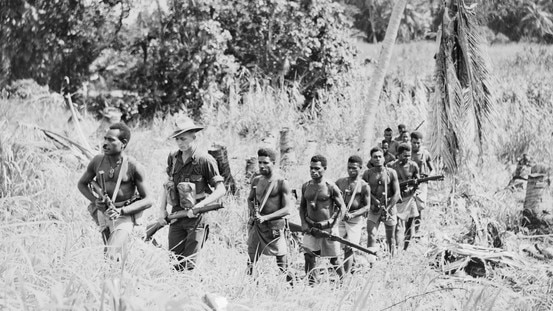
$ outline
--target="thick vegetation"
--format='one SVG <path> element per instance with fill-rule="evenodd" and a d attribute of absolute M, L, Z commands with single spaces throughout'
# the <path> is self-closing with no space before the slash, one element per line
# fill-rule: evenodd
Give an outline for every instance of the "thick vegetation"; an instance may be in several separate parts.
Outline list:
<path fill-rule="evenodd" d="M 5 294 L 0 301 L 0 309 L 14 310 L 29 309 L 76 309 L 145 310 L 174 308 L 178 310 L 205 310 L 201 297 L 206 293 L 219 293 L 231 301 L 229 310 L 363 310 L 367 309 L 472 310 L 546 310 L 551 308 L 551 270 L 543 262 L 524 256 L 520 250 L 537 241 L 524 237 L 520 224 L 523 193 L 504 189 L 511 177 L 507 165 L 523 151 L 537 160 L 552 164 L 550 151 L 553 114 L 550 104 L 553 87 L 550 77 L 553 51 L 541 45 L 512 45 L 491 47 L 493 74 L 499 77 L 498 93 L 502 99 L 496 125 L 488 130 L 491 135 L 485 149 L 484 166 L 470 166 L 450 181 L 430 187 L 430 207 L 425 215 L 424 236 L 406 253 L 379 261 L 369 270 L 363 256 L 359 256 L 360 270 L 340 287 L 329 281 L 334 276 L 326 274 L 323 283 L 312 288 L 302 281 L 290 288 L 278 273 L 272 258 L 262 258 L 257 276 L 250 278 L 244 272 L 246 264 L 245 226 L 246 222 L 244 160 L 251 157 L 268 131 L 302 121 L 302 126 L 290 127 L 298 162 L 286 173 L 293 187 L 297 188 L 308 179 L 306 141 L 315 138 L 318 143 L 317 151 L 329 156 L 328 178 L 335 179 L 346 174 L 346 157 L 356 152 L 355 138 L 366 93 L 365 86 L 372 67 L 359 65 L 347 75 L 340 93 L 325 93 L 326 108 L 306 118 L 289 104 L 302 101 L 291 92 L 255 84 L 244 94 L 232 94 L 228 105 L 205 110 L 207 128 L 202 135 L 204 144 L 217 140 L 228 147 L 233 172 L 243 183 L 238 195 L 226 197 L 228 208 L 212 214 L 212 231 L 198 269 L 191 273 L 176 273 L 171 270 L 172 257 L 166 249 L 166 228 L 155 236 L 163 245 L 160 249 L 135 239 L 122 264 L 103 260 L 101 239 L 86 210 L 86 204 L 74 186 L 85 165 L 69 150 L 61 149 L 29 125 L 34 124 L 74 136 L 73 124 L 58 122 L 69 116 L 58 95 L 39 92 L 29 83 L 31 91 L 20 90 L 27 98 L 0 101 L 0 185 L 2 214 L 0 258 L 1 289 Z M 399 46 L 393 57 L 395 61 L 385 88 L 375 127 L 380 130 L 401 122 L 413 128 L 428 117 L 425 89 L 432 72 L 434 44 L 419 43 Z M 444 275 L 433 258 L 424 256 L 431 250 L 471 239 L 474 209 L 483 223 L 498 222 L 504 250 L 522 255 L 527 265 L 523 267 L 489 266 L 485 277 L 476 278 L 460 273 Z M 171 131 L 172 116 L 164 120 L 156 117 L 150 126 L 134 127 L 129 152 L 145 165 L 153 196 L 159 197 L 164 171 L 163 160 L 173 146 L 164 139 Z M 303 257 L 297 248 L 292 248 L 293 268 L 299 277 L 303 277 Z M 98 123 L 94 119 L 85 117 L 83 123 L 87 133 L 93 134 Z M 359 45 L 364 57 L 376 54 L 373 46 Z M 542 244 L 551 244 L 551 237 L 537 239 Z M 155 217 L 153 209 L 147 216 L 150 222 Z M 91 137 L 90 142 L 97 142 L 99 137 Z M 426 122 L 422 127 L 423 134 L 427 129 Z"/>

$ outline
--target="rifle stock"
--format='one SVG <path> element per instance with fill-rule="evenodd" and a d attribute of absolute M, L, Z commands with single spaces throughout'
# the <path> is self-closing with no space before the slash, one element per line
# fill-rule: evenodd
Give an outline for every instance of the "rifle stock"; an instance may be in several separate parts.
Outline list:
<path fill-rule="evenodd" d="M 323 237 L 332 240 L 359 250 L 369 254 L 377 256 L 377 252 L 369 250 L 369 249 L 349 241 L 341 237 L 334 235 L 322 230 L 314 228 L 310 228 L 308 231 L 303 231 L 301 225 L 290 222 L 288 222 L 288 226 L 291 232 L 300 232 L 304 233 L 311 234 L 317 237 Z"/>
<path fill-rule="evenodd" d="M 151 240 L 154 234 L 166 225 L 160 225 L 157 221 L 147 225 L 144 240 L 147 241 Z M 213 203 L 201 208 L 195 209 L 197 211 L 197 215 L 205 213 L 211 211 L 218 210 L 224 208 L 224 205 L 221 203 Z M 169 215 L 164 219 L 168 225 L 171 221 L 178 219 L 187 218 L 187 210 L 182 210 L 176 212 Z"/>

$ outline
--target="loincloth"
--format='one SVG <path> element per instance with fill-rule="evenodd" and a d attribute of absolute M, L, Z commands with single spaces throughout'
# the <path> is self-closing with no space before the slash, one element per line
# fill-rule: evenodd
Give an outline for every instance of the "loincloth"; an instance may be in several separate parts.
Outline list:
<path fill-rule="evenodd" d="M 418 188 L 415 193 L 416 204 L 419 211 L 423 211 L 426 207 L 428 188 L 428 184 L 426 183 L 422 183 L 420 184 L 419 184 Z"/>
<path fill-rule="evenodd" d="M 406 221 L 407 219 L 419 216 L 419 213 L 416 202 L 416 199 L 414 195 L 412 195 L 407 198 L 404 198 L 401 203 L 397 203 L 396 205 L 397 211 L 397 217 L 401 220 Z"/>
<path fill-rule="evenodd" d="M 351 242 L 358 244 L 360 243 L 365 217 L 359 216 L 349 220 L 341 220 L 338 227 L 339 231 L 339 235 L 344 238 Z"/>
<path fill-rule="evenodd" d="M 248 233 L 248 253 L 253 254 L 262 254 L 270 256 L 279 256 L 286 255 L 287 249 L 286 241 L 284 235 L 284 227 L 279 225 L 281 220 L 284 224 L 284 219 L 263 222 L 265 223 L 260 223 L 256 221 L 250 221 Z"/>
<path fill-rule="evenodd" d="M 381 217 L 384 211 L 382 210 L 381 210 L 376 213 L 375 213 L 370 209 L 368 214 L 367 221 L 370 221 L 376 224 L 378 224 L 381 222 L 388 226 L 393 226 L 397 224 L 397 207 L 395 206 L 391 208 L 390 213 L 390 217 L 388 220 L 382 221 Z"/>
<path fill-rule="evenodd" d="M 302 245 L 306 252 L 315 252 L 320 251 L 320 257 L 337 257 L 340 253 L 340 243 L 326 238 L 316 237 L 310 234 L 305 234 L 303 238 Z M 321 230 L 322 231 L 327 232 L 334 235 L 339 235 L 339 230 L 337 226 L 332 228 Z"/>

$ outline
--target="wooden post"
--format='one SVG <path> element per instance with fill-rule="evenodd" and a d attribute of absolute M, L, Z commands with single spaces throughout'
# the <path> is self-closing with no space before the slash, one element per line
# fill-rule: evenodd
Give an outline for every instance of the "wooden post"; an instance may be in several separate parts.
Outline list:
<path fill-rule="evenodd" d="M 530 229 L 541 229 L 549 227 L 553 225 L 553 215 L 551 215 L 551 197 L 544 199 L 544 196 L 548 196 L 547 191 L 550 185 L 550 182 L 546 167 L 542 165 L 535 165 L 532 169 L 532 173 L 528 175 L 528 179 L 525 199 L 523 207 L 523 214 L 522 225 Z"/>
<path fill-rule="evenodd" d="M 285 171 L 292 165 L 296 162 L 295 156 L 290 137 L 291 133 L 289 127 L 284 127 L 280 132 L 280 168 Z"/>
<path fill-rule="evenodd" d="M 225 146 L 214 144 L 207 152 L 216 159 L 220 173 L 223 177 L 225 186 L 228 192 L 232 194 L 236 194 L 236 184 L 234 179 L 231 173 L 230 165 L 229 164 L 227 148 Z"/>

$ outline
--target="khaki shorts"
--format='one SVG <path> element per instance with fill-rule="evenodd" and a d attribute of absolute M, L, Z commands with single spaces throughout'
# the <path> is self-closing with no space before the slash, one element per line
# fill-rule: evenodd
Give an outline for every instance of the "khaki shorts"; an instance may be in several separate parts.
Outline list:
<path fill-rule="evenodd" d="M 114 220 L 110 220 L 104 213 L 98 211 L 97 216 L 98 214 L 99 231 L 101 232 L 105 230 L 105 228 L 109 228 L 112 233 L 118 230 L 125 230 L 130 234 L 133 230 L 134 224 L 132 216 L 128 215 L 120 216 Z"/>
<path fill-rule="evenodd" d="M 303 238 L 302 245 L 306 252 L 315 252 L 320 251 L 320 257 L 337 257 L 340 253 L 340 243 L 326 238 L 322 238 L 316 237 L 310 234 L 305 234 Z M 334 235 L 338 235 L 339 231 L 336 226 L 329 229 L 321 230 L 330 233 Z"/>
<path fill-rule="evenodd" d="M 363 226 L 365 222 L 365 217 L 361 216 L 346 221 L 344 220 L 340 221 L 338 228 L 339 230 L 339 235 L 352 243 L 359 244 L 361 239 L 362 232 Z"/>

